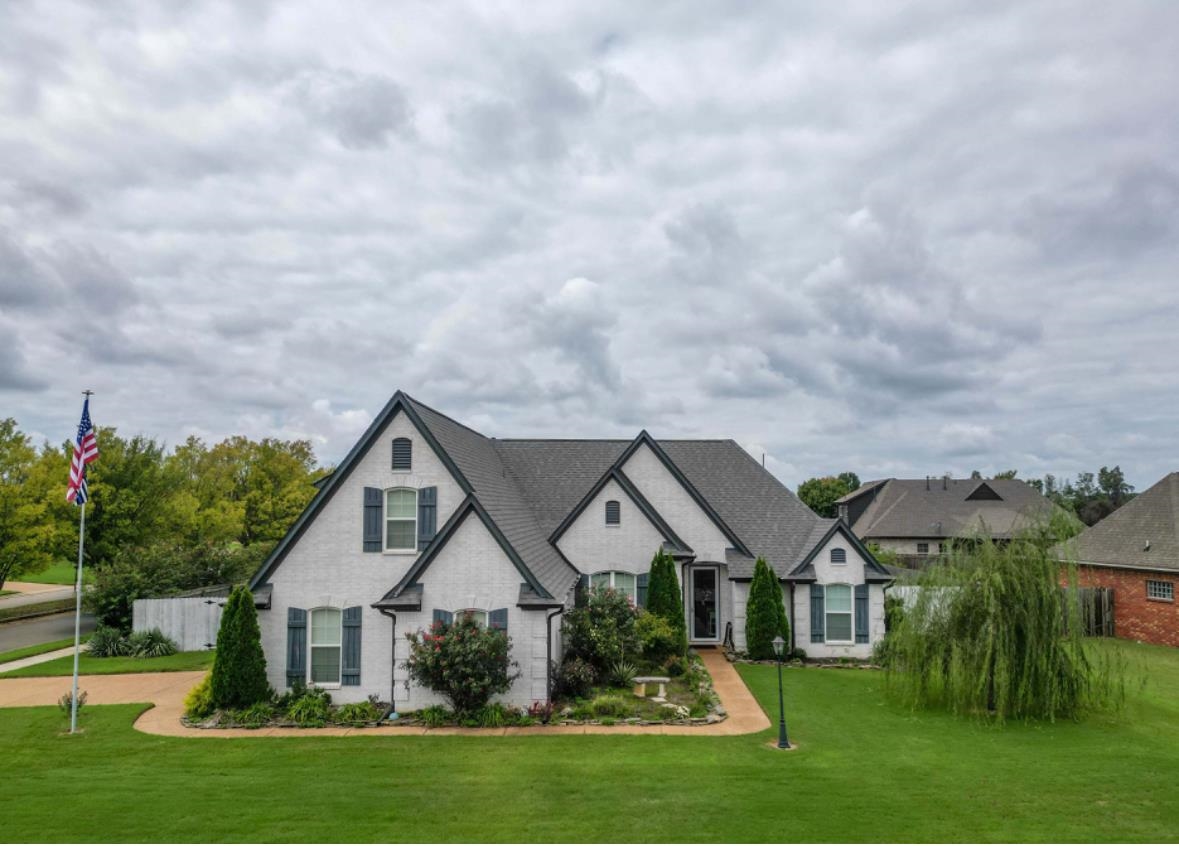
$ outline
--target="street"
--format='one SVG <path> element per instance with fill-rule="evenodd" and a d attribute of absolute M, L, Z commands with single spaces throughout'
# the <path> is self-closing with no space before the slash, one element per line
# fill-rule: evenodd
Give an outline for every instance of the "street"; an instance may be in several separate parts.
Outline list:
<path fill-rule="evenodd" d="M 6 651 L 72 637 L 74 633 L 74 613 L 71 611 L 22 621 L 0 624 L 0 652 Z M 92 615 L 83 612 L 81 630 L 84 635 L 94 631 L 95 621 Z"/>

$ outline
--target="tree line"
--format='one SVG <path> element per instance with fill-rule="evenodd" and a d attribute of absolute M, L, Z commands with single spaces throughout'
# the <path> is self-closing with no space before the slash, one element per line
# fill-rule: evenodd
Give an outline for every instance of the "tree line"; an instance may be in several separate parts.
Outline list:
<path fill-rule="evenodd" d="M 1127 483 L 1119 465 L 1110 468 L 1103 465 L 1096 473 L 1087 472 L 1078 473 L 1074 481 L 1060 481 L 1052 474 L 1025 480 L 1033 488 L 1071 514 L 1075 515 L 1087 526 L 1093 525 L 1119 508 L 1135 496 L 1134 486 Z M 819 515 L 825 517 L 837 517 L 836 501 L 860 486 L 859 478 L 854 472 L 845 472 L 838 475 L 810 478 L 798 486 L 797 496 Z M 1018 470 L 1012 469 L 994 473 L 990 479 L 1018 479 Z M 971 478 L 981 480 L 986 478 L 978 469 L 971 472 Z"/>
<path fill-rule="evenodd" d="M 160 441 L 141 435 L 123 437 L 113 428 L 97 428 L 100 457 L 86 471 L 90 498 L 87 506 L 84 566 L 95 574 L 96 589 L 115 578 L 141 587 L 126 592 L 181 590 L 243 580 L 263 560 L 316 492 L 311 481 L 321 475 L 310 441 L 231 437 L 211 446 L 192 436 L 171 451 Z M 31 578 L 55 562 L 76 560 L 79 508 L 64 501 L 73 442 L 35 446 L 13 418 L 0 420 L 0 588 L 8 578 Z M 129 625 L 130 602 L 124 601 L 126 621 Z M 104 621 L 125 626 L 123 619 Z"/>

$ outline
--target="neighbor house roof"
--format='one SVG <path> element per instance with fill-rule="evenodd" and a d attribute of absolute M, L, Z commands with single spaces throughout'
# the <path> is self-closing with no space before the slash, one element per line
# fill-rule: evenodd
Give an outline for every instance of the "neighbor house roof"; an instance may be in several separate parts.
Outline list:
<path fill-rule="evenodd" d="M 998 539 L 1007 539 L 1041 519 L 1046 519 L 1058 507 L 1022 480 L 1006 479 L 978 480 L 974 479 L 932 478 L 927 479 L 888 479 L 869 482 L 837 501 L 837 505 L 848 506 L 853 532 L 862 539 L 887 538 L 928 538 L 965 537 L 980 533 Z"/>
<path fill-rule="evenodd" d="M 1090 528 L 1054 550 L 1059 557 L 1080 563 L 1129 568 L 1139 568 L 1179 572 L 1179 472 L 1172 472 Z"/>

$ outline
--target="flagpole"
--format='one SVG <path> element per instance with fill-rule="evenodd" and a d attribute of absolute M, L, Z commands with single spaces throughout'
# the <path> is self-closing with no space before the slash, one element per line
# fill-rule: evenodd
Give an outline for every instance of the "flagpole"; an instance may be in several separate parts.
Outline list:
<path fill-rule="evenodd" d="M 73 677 L 71 703 L 71 719 L 70 734 L 76 733 L 78 704 L 79 657 L 80 651 L 80 629 L 82 586 L 82 572 L 85 522 L 86 502 L 80 505 L 80 520 L 76 584 L 75 639 L 74 648 Z"/>
<path fill-rule="evenodd" d="M 80 647 L 80 626 L 82 599 L 82 577 L 85 525 L 86 499 L 84 495 L 80 504 L 80 514 L 78 552 L 75 589 L 76 596 L 74 653 L 71 706 L 70 734 L 76 734 L 77 728 L 79 665 Z M 85 480 L 86 458 L 80 455 L 84 435 L 80 430 L 78 438 L 80 462 L 79 473 L 79 483 L 82 491 L 85 492 Z M 83 410 L 83 421 L 89 425 L 88 399 L 94 393 L 88 389 L 82 392 L 85 398 Z"/>

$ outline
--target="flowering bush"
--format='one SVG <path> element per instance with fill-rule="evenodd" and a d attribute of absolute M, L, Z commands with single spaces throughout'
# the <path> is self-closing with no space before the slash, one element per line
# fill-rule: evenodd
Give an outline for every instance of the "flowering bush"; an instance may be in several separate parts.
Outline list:
<path fill-rule="evenodd" d="M 428 632 L 407 632 L 411 655 L 404 665 L 411 679 L 444 696 L 460 717 L 470 716 L 485 706 L 492 696 L 507 692 L 520 674 L 516 662 L 510 660 L 511 640 L 504 631 L 483 628 L 471 618 L 462 617 L 451 623 L 435 622 Z"/>
<path fill-rule="evenodd" d="M 636 631 L 636 612 L 625 593 L 610 588 L 596 588 L 590 592 L 586 605 L 567 612 L 562 623 L 563 642 L 566 648 L 566 661 L 576 657 L 593 667 L 600 678 L 608 676 L 613 666 L 619 662 L 633 658 L 638 654 L 640 646 Z"/>

